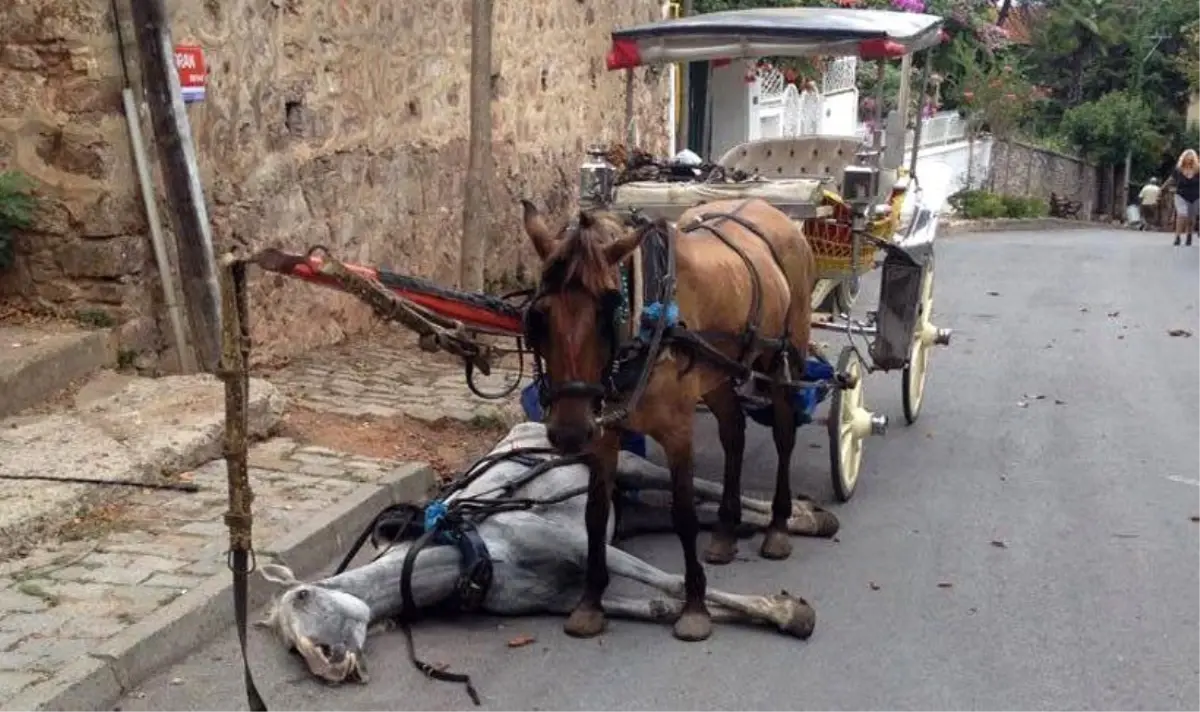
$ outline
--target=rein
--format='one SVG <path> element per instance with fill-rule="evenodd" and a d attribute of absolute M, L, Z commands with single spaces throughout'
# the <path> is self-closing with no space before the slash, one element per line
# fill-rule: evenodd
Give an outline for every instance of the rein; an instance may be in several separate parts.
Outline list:
<path fill-rule="evenodd" d="M 267 712 L 267 707 L 255 683 L 248 663 L 247 644 L 248 613 L 248 576 L 257 566 L 252 544 L 252 508 L 253 495 L 248 474 L 248 427 L 249 357 L 250 343 L 246 294 L 246 262 L 229 255 L 221 260 L 227 271 L 220 283 L 222 314 L 222 353 L 217 375 L 225 382 L 225 434 L 224 453 L 227 471 L 229 508 L 224 518 L 229 531 L 230 546 L 227 556 L 227 564 L 231 571 L 236 625 L 248 702 L 251 712 Z"/>

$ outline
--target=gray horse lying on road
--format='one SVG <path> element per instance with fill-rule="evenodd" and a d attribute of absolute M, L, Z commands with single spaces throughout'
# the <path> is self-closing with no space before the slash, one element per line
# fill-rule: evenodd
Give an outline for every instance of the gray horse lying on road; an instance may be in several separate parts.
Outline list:
<path fill-rule="evenodd" d="M 496 511 L 474 525 L 492 564 L 492 574 L 477 607 L 483 612 L 500 615 L 569 614 L 579 598 L 587 556 L 584 510 L 589 473 L 585 464 L 556 466 L 530 479 L 529 459 L 500 459 L 468 485 L 445 499 L 449 507 L 457 500 L 513 501 L 521 499 L 550 502 L 522 510 Z M 313 583 L 299 582 L 287 567 L 271 563 L 259 567 L 265 579 L 287 587 L 258 626 L 270 628 L 302 656 L 313 675 L 330 682 L 367 681 L 364 648 L 369 626 L 393 620 L 407 612 L 402 584 L 404 563 L 413 541 L 395 542 L 371 563 Z M 611 574 L 644 584 L 665 595 L 645 598 L 605 594 L 604 610 L 613 617 L 672 623 L 683 611 L 683 577 L 663 571 L 610 544 L 606 559 Z M 715 621 L 774 624 L 781 631 L 805 640 L 815 626 L 815 612 L 804 599 L 783 592 L 775 595 L 741 595 L 709 588 L 706 599 Z M 435 544 L 419 550 L 411 562 L 411 610 L 428 609 L 461 593 L 464 554 L 458 545 Z M 620 453 L 617 484 L 623 498 L 622 509 L 629 507 L 669 522 L 669 494 L 654 502 L 654 494 L 671 491 L 670 473 L 665 469 L 629 452 Z M 790 534 L 830 537 L 838 530 L 837 518 L 806 499 L 796 499 L 788 526 Z M 517 424 L 492 451 L 495 455 L 531 448 L 550 449 L 544 424 L 529 422 Z M 719 484 L 696 481 L 701 518 L 714 522 L 721 491 Z M 771 503 L 743 497 L 744 523 L 760 531 L 770 522 Z M 607 536 L 611 542 L 618 527 L 610 514 Z M 486 500 L 516 484 L 506 497 Z"/>

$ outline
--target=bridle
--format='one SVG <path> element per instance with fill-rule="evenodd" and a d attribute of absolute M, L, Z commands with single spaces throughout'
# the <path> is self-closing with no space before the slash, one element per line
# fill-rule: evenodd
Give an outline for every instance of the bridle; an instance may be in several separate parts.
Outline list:
<path fill-rule="evenodd" d="M 576 380 L 553 383 L 545 372 L 542 345 L 551 334 L 546 314 L 537 307 L 541 299 L 551 293 L 547 286 L 544 274 L 528 304 L 524 317 L 524 339 L 533 356 L 533 376 L 538 392 L 539 402 L 543 410 L 566 398 L 590 398 L 597 425 L 603 428 L 623 421 L 636 407 L 649 382 L 649 378 L 662 349 L 667 330 L 676 326 L 677 313 L 673 312 L 675 271 L 674 232 L 670 227 L 654 223 L 635 213 L 631 218 L 637 230 L 660 230 L 666 241 L 667 270 L 661 281 L 654 305 L 660 307 L 652 313 L 643 312 L 640 324 L 633 325 L 631 338 L 623 344 L 620 335 L 623 314 L 629 320 L 629 281 L 622 277 L 623 288 L 605 290 L 595 301 L 600 340 L 608 347 L 599 382 Z M 630 367 L 641 362 L 636 383 L 629 389 Z M 630 397 L 605 413 L 605 405 L 620 401 L 622 395 L 632 389 Z"/>
<path fill-rule="evenodd" d="M 606 346 L 608 351 L 599 382 L 571 380 L 553 384 L 545 372 L 543 346 L 550 333 L 547 315 L 538 306 L 539 301 L 550 293 L 540 283 L 524 316 L 524 338 L 533 356 L 533 376 L 538 389 L 539 402 L 543 409 L 551 406 L 559 400 L 571 398 L 586 398 L 592 402 L 594 414 L 599 415 L 607 401 L 618 395 L 614 377 L 618 367 L 620 349 L 618 329 L 618 313 L 627 301 L 621 290 L 606 290 L 596 301 L 597 316 L 596 322 L 600 331 L 599 337 Z"/>

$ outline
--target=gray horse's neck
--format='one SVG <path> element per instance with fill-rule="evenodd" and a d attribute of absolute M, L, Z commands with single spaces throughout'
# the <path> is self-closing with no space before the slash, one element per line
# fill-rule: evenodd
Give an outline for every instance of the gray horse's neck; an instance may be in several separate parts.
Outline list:
<path fill-rule="evenodd" d="M 407 542 L 397 545 L 383 557 L 366 565 L 320 581 L 317 585 L 351 594 L 367 603 L 370 609 L 372 622 L 397 616 L 404 608 L 401 584 L 403 563 L 412 542 Z M 454 593 L 461 566 L 461 554 L 454 546 L 430 546 L 420 550 L 412 566 L 411 585 L 414 602 L 418 608 L 429 607 L 447 599 Z"/>

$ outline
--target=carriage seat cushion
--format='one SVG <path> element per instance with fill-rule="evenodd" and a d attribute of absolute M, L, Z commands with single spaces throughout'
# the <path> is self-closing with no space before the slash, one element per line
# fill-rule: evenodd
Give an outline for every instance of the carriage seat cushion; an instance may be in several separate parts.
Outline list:
<path fill-rule="evenodd" d="M 774 204 L 809 205 L 820 205 L 822 198 L 823 181 L 811 179 L 786 179 L 782 180 L 760 180 L 730 183 L 669 182 L 641 181 L 626 183 L 619 186 L 616 192 L 616 204 L 621 207 L 640 208 L 663 206 L 690 207 L 699 203 L 729 199 L 760 198 Z"/>
<path fill-rule="evenodd" d="M 810 135 L 798 137 L 762 139 L 745 143 L 730 149 L 717 163 L 727 169 L 736 169 L 771 180 L 791 178 L 812 178 L 832 181 L 835 186 L 841 186 L 845 166 L 854 164 L 861 142 L 857 136 L 833 136 Z"/>

